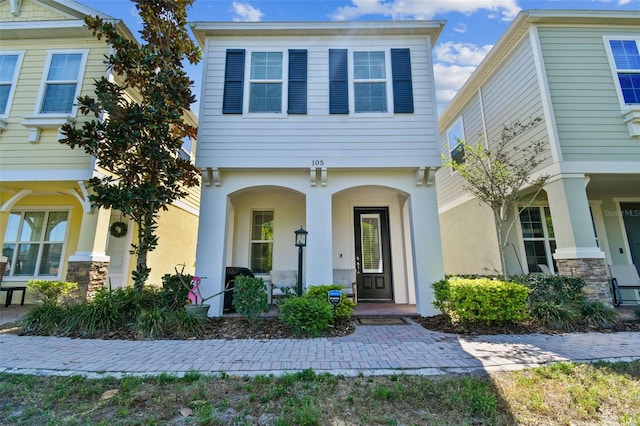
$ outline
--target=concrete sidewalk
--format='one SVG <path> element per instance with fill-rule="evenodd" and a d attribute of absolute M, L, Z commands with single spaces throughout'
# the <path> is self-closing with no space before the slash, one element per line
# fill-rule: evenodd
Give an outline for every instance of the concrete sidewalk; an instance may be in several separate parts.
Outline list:
<path fill-rule="evenodd" d="M 19 336 L 0 332 L 0 372 L 46 375 L 81 375 L 92 377 L 159 374 L 164 372 L 179 375 L 189 371 L 198 371 L 206 374 L 225 373 L 235 375 L 279 374 L 307 369 L 349 376 L 399 374 L 430 375 L 515 370 L 562 361 L 628 361 L 640 359 L 640 333 L 629 332 L 611 333 L 590 333 L 477 336 L 460 336 L 427 330 L 409 319 L 407 325 L 364 326 L 357 324 L 355 333 L 346 337 L 306 339 L 254 340 L 128 341 Z"/>

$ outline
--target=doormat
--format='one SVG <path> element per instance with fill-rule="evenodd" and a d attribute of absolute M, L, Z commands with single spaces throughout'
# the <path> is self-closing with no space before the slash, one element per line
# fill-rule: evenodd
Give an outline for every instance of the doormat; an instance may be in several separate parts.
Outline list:
<path fill-rule="evenodd" d="M 357 318 L 357 323 L 360 325 L 405 325 L 409 324 L 405 319 L 397 317 L 366 317 L 362 318 Z"/>

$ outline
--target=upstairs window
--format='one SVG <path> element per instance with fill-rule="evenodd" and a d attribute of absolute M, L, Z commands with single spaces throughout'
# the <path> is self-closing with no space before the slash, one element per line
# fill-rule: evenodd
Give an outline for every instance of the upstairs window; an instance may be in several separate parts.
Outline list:
<path fill-rule="evenodd" d="M 355 113 L 368 112 L 387 112 L 387 98 L 386 93 L 387 89 L 385 51 L 374 51 L 372 52 L 354 52 L 353 76 L 355 109 Z"/>
<path fill-rule="evenodd" d="M 251 56 L 250 81 L 250 90 L 249 113 L 282 113 L 282 107 L 283 64 L 283 57 L 282 52 L 253 52 Z"/>
<path fill-rule="evenodd" d="M 179 156 L 186 161 L 192 161 L 192 157 L 193 143 L 192 138 L 186 135 L 183 139 L 183 143 L 178 153 Z"/>
<path fill-rule="evenodd" d="M 15 91 L 16 82 L 18 73 L 17 70 L 22 57 L 22 53 L 4 53 L 0 55 L 0 116 L 8 115 L 10 107 L 11 100 Z"/>
<path fill-rule="evenodd" d="M 609 40 L 609 44 L 615 67 L 623 100 L 625 104 L 640 104 L 640 59 L 639 48 L 640 40 Z"/>
<path fill-rule="evenodd" d="M 84 67 L 85 54 L 79 53 L 52 53 L 49 58 L 49 63 L 45 75 L 40 113 L 58 113 L 67 114 L 72 113 L 74 106 L 75 100 L 79 94 L 80 87 L 81 71 Z"/>
<path fill-rule="evenodd" d="M 283 52 L 250 52 L 249 57 L 249 67 L 245 71 L 245 58 L 247 54 L 244 49 L 227 49 L 226 57 L 222 114 L 264 113 L 283 114 L 284 98 L 287 98 L 287 114 L 307 114 L 307 51 L 302 49 L 290 49 L 286 60 Z M 244 91 L 248 90 L 249 98 L 245 106 Z M 284 70 L 288 61 L 288 77 Z M 244 84 L 248 80 L 246 88 Z"/>
<path fill-rule="evenodd" d="M 461 142 L 465 140 L 464 136 L 463 127 L 463 123 L 460 118 L 447 132 L 448 144 L 450 152 L 450 157 L 453 162 L 460 164 L 465 162 L 464 151 L 464 147 Z"/>
<path fill-rule="evenodd" d="M 350 110 L 358 114 L 377 113 L 414 113 L 410 49 L 404 48 L 399 48 L 386 51 L 354 51 L 350 57 L 348 49 L 329 49 L 329 114 L 349 114 Z M 352 63 L 348 62 L 351 57 Z"/>

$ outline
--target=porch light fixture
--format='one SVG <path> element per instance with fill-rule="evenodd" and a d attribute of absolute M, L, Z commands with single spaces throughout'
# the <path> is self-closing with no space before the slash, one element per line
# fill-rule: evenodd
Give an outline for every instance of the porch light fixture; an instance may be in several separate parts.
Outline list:
<path fill-rule="evenodd" d="M 299 230 L 294 231 L 295 235 L 295 244 L 298 248 L 298 260 L 297 283 L 297 295 L 300 296 L 302 295 L 302 269 L 303 253 L 303 249 L 307 244 L 307 238 L 308 232 L 301 227 Z"/>

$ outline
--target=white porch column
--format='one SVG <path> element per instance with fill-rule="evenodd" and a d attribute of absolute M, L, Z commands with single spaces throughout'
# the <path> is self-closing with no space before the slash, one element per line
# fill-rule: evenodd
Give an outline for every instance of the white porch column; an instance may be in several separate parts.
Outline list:
<path fill-rule="evenodd" d="M 597 245 L 586 192 L 588 178 L 581 174 L 563 174 L 558 176 L 545 186 L 548 197 L 549 205 L 557 248 L 553 256 L 556 262 L 559 275 L 582 277 L 586 282 L 583 292 L 588 299 L 602 302 L 610 305 L 612 301 L 608 282 L 605 259 L 605 254 Z"/>
<path fill-rule="evenodd" d="M 303 286 L 306 288 L 312 285 L 322 285 L 331 284 L 333 280 L 332 263 L 332 199 L 330 191 L 327 187 L 317 187 L 309 190 L 306 196 L 306 230 L 308 231 L 307 246 L 304 250 L 304 258 L 305 269 L 303 272 Z"/>
<path fill-rule="evenodd" d="M 110 210 L 106 209 L 95 208 L 92 212 L 83 212 L 76 252 L 68 258 L 65 280 L 71 282 L 77 282 L 81 301 L 92 301 L 97 291 L 106 285 L 110 258 L 105 252 L 109 226 Z"/>
<path fill-rule="evenodd" d="M 223 290 L 224 285 L 228 227 L 228 212 L 230 207 L 227 193 L 219 188 L 203 187 L 201 198 L 201 204 L 197 245 L 195 275 L 202 277 L 200 290 L 203 297 L 208 297 Z M 217 317 L 222 316 L 224 296 L 220 295 L 207 301 L 211 306 L 207 315 Z"/>
<path fill-rule="evenodd" d="M 597 245 L 586 192 L 586 186 L 588 182 L 588 178 L 581 174 L 562 174 L 545 186 L 548 197 L 550 211 L 552 218 L 557 249 L 554 258 L 558 259 L 577 258 L 604 258 L 604 254 Z"/>
<path fill-rule="evenodd" d="M 414 188 L 409 200 L 410 206 L 410 217 L 412 241 L 412 250 L 416 299 L 416 310 L 422 316 L 433 316 L 440 313 L 433 307 L 434 294 L 430 284 L 444 278 L 443 262 L 437 203 L 435 186 Z"/>

